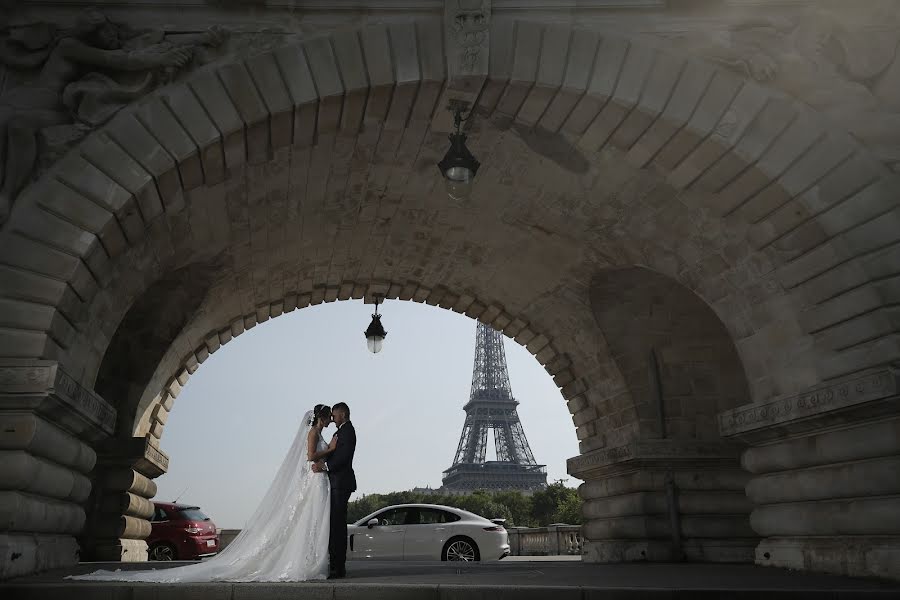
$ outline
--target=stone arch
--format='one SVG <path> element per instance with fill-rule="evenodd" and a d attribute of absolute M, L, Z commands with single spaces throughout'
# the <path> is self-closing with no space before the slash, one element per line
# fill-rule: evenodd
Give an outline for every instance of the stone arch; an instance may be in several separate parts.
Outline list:
<path fill-rule="evenodd" d="M 750 392 L 740 357 L 729 334 L 717 315 L 694 294 L 677 282 L 646 268 L 635 267 L 603 271 L 594 278 L 591 289 L 591 304 L 612 356 L 627 383 L 634 417 L 630 419 L 619 418 L 620 423 L 637 427 L 638 438 L 720 440 L 717 414 L 750 403 Z"/>
<path fill-rule="evenodd" d="M 222 288 L 240 281 L 241 318 L 265 318 L 291 304 L 353 296 L 377 286 L 439 305 L 446 302 L 527 344 L 556 378 L 569 405 L 584 454 L 569 465 L 578 476 L 602 449 L 629 442 L 604 432 L 597 406 L 628 389 L 587 306 L 590 276 L 599 267 L 645 265 L 683 284 L 721 315 L 746 367 L 752 401 L 797 393 L 821 382 L 896 361 L 900 353 L 897 329 L 897 180 L 866 149 L 795 100 L 703 62 L 664 51 L 647 43 L 583 29 L 506 20 L 491 30 L 490 67 L 478 93 L 472 141 L 485 166 L 477 185 L 496 213 L 489 223 L 518 233 L 486 255 L 463 236 L 446 243 L 444 255 L 427 240 L 478 227 L 477 218 L 455 224 L 434 208 L 435 162 L 445 141 L 431 126 L 446 82 L 444 38 L 432 23 L 381 25 L 339 33 L 210 67 L 139 102 L 84 142 L 23 193 L 0 234 L 0 276 L 3 311 L 0 348 L 3 358 L 54 360 L 90 390 L 115 330 L 133 302 L 171 271 L 214 257 L 227 248 L 242 248 Z M 260 184 L 278 178 L 304 189 L 304 204 L 332 217 L 326 249 L 343 248 L 360 226 L 383 251 L 374 257 L 351 245 L 346 254 L 316 255 L 315 230 L 300 240 L 285 235 L 278 222 L 306 228 L 304 208 Z M 224 329 L 191 329 L 192 319 L 174 344 L 186 365 L 221 342 Z M 444 283 L 451 257 L 464 258 L 478 281 Z M 264 260 L 270 241 L 303 261 Z M 175 368 L 157 376 L 170 396 L 183 372 Z M 544 257 L 522 244 L 526 232 L 542 240 Z M 543 275 L 523 293 L 512 284 L 535 275 L 525 264 Z M 162 394 L 150 411 L 157 423 L 165 418 Z M 402 220 L 408 240 L 391 232 L 391 219 Z M 564 281 L 547 275 L 573 264 Z M 770 353 L 770 363 L 747 360 Z M 265 219 L 252 209 L 266 205 Z M 535 332 L 559 332 L 553 339 Z"/>

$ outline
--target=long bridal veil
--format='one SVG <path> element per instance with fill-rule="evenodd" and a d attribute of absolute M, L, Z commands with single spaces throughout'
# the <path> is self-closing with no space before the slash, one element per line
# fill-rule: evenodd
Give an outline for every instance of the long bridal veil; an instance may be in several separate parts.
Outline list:
<path fill-rule="evenodd" d="M 242 581 L 299 581 L 326 578 L 328 569 L 329 503 L 330 490 L 327 475 L 313 472 L 307 458 L 307 437 L 310 431 L 313 412 L 307 411 L 292 445 L 262 501 L 239 535 L 220 554 L 199 563 L 178 567 L 136 571 L 99 571 L 70 579 L 163 582 Z M 319 439 L 318 450 L 324 449 L 324 441 Z"/>

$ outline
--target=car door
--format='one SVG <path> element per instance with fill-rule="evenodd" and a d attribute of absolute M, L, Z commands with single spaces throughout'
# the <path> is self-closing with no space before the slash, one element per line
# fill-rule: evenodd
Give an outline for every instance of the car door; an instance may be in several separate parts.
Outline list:
<path fill-rule="evenodd" d="M 404 508 L 392 508 L 377 514 L 372 518 L 378 519 L 378 524 L 370 528 L 363 524 L 359 533 L 354 534 L 354 557 L 372 560 L 403 560 L 403 549 L 408 509 Z"/>
<path fill-rule="evenodd" d="M 427 508 L 417 508 L 415 512 L 408 515 L 406 531 L 404 542 L 404 560 L 439 560 L 444 544 L 449 537 L 449 529 L 447 524 L 459 518 L 455 515 L 443 510 Z"/>

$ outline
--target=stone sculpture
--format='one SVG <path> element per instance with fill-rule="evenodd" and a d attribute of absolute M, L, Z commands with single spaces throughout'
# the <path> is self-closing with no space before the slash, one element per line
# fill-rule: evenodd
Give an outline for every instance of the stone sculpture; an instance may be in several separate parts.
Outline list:
<path fill-rule="evenodd" d="M 760 82 L 779 88 L 823 113 L 854 135 L 884 162 L 896 171 L 900 168 L 900 9 L 895 2 L 883 3 L 881 11 L 857 13 L 857 19 L 846 18 L 839 10 L 819 11 L 792 19 L 759 18 L 742 21 L 722 32 L 710 34 L 701 50 L 701 54 Z"/>
<path fill-rule="evenodd" d="M 447 14 L 448 38 L 458 51 L 458 64 L 461 71 L 467 73 L 471 73 L 476 70 L 482 58 L 482 49 L 486 51 L 490 26 L 490 4 L 482 0 L 456 0 L 445 5 L 445 10 Z"/>
<path fill-rule="evenodd" d="M 195 50 L 201 46 L 218 47 L 225 39 L 224 31 L 214 28 L 200 34 L 174 38 L 161 31 L 142 31 L 111 21 L 97 10 L 87 10 L 81 14 L 73 29 L 62 29 L 52 23 L 38 22 L 8 27 L 0 41 L 0 62 L 23 73 L 21 85 L 5 91 L 0 98 L 0 225 L 8 218 L 15 197 L 27 182 L 36 165 L 39 153 L 39 134 L 75 141 L 87 131 L 106 122 L 122 107 L 145 94 L 154 87 L 170 80 L 192 60 Z"/>

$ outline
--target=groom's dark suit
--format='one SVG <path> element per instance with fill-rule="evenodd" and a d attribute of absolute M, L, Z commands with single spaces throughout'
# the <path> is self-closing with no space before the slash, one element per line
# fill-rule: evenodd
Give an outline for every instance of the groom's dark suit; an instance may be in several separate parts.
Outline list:
<path fill-rule="evenodd" d="M 349 497 L 356 489 L 356 480 L 352 465 L 353 458 L 356 446 L 356 434 L 352 423 L 349 420 L 342 424 L 337 433 L 338 439 L 334 452 L 326 459 L 331 490 L 330 499 L 330 532 L 329 545 L 330 571 L 340 575 L 344 575 L 347 549 L 347 514 Z"/>

